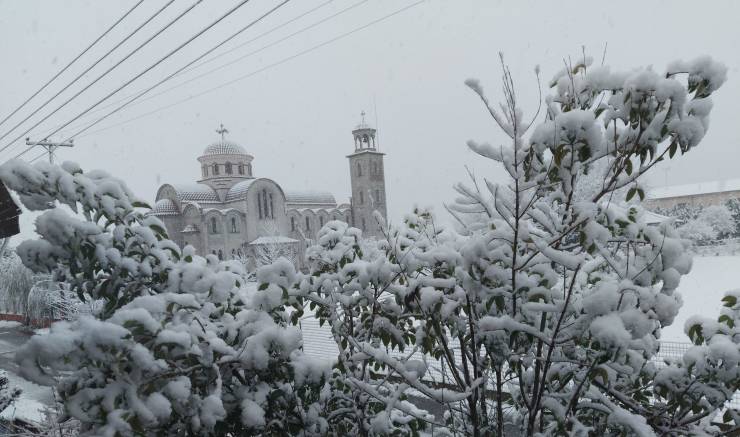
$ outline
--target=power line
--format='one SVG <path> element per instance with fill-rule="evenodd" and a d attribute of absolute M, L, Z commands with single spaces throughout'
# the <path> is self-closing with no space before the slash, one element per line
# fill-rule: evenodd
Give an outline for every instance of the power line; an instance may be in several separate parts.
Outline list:
<path fill-rule="evenodd" d="M 80 53 L 35 92 L 1 121 L 0 122 L 0 126 L 15 114 L 46 88 L 77 61 L 110 32 L 122 21 L 140 5 L 142 4 L 143 0 L 140 0 L 125 13 L 104 32 L 99 36 Z"/>
<path fill-rule="evenodd" d="M 413 3 L 381 17 L 366 24 L 332 38 L 314 46 L 282 59 L 278 61 L 222 84 L 205 90 L 201 92 L 143 114 L 103 128 L 93 131 L 81 136 L 84 137 L 105 131 L 157 113 L 228 86 L 285 63 L 323 47 L 374 25 L 420 4 L 427 0 L 419 0 Z"/>
<path fill-rule="evenodd" d="M 171 0 L 161 8 L 153 15 L 102 56 L 99 58 L 91 65 L 55 94 L 40 105 L 27 116 L 0 137 L 0 141 L 40 111 L 61 94 L 72 86 L 81 78 L 123 44 L 171 4 L 175 1 Z M 117 67 L 121 63 L 127 59 L 126 57 L 117 64 L 77 94 L 73 98 L 77 96 L 86 89 L 91 86 L 113 69 Z"/>
<path fill-rule="evenodd" d="M 243 0 L 233 7 L 220 17 L 188 39 L 188 40 L 181 44 L 144 70 L 104 97 L 89 107 L 72 119 L 49 134 L 50 136 L 58 132 L 65 127 L 84 115 L 109 98 L 160 64 L 207 31 L 213 27 L 250 1 L 251 0 Z M 199 2 L 203 0 L 198 0 Z"/>
<path fill-rule="evenodd" d="M 174 77 L 184 70 L 216 50 L 256 24 L 289 2 L 291 0 L 284 0 L 256 19 L 244 26 L 222 41 L 171 74 L 132 98 L 86 127 L 72 135 L 68 138 L 70 139 L 84 132 L 93 126 L 104 120 L 113 114 L 119 111 L 140 97 Z M 63 126 L 58 128 L 49 135 L 52 135 L 65 126 L 70 124 L 82 115 L 68 122 Z"/>
<path fill-rule="evenodd" d="M 198 68 L 238 49 L 290 24 L 319 9 L 333 2 L 335 0 L 328 0 L 291 19 L 271 28 L 264 32 L 259 34 L 253 38 L 244 42 L 201 63 L 186 69 L 176 75 L 176 77 Z M 140 95 L 143 91 L 140 90 L 136 92 L 102 106 L 90 113 L 95 113 L 111 107 L 124 101 L 135 95 Z M 146 101 L 165 92 L 171 89 L 152 95 L 140 101 Z"/>
<path fill-rule="evenodd" d="M 1 148 L 0 147 L 0 152 L 5 150 L 28 133 L 61 109 L 117 67 L 163 32 L 172 25 L 179 20 L 196 6 L 204 0 L 196 0 L 193 4 L 168 23 L 162 28 L 132 51 L 122 59 L 99 76 L 92 82 L 67 100 L 43 118 L 20 135 Z M 0 138 L 1 139 L 7 136 L 8 132 Z M 131 82 L 129 80 L 124 86 Z M 243 2 L 250 1 L 248 0 L 243 0 Z M 138 76 L 134 78 L 134 80 L 139 77 Z"/>
<path fill-rule="evenodd" d="M 133 106 L 155 98 L 210 74 L 234 64 L 274 46 L 299 34 L 309 30 L 323 23 L 349 11 L 369 1 L 370 0 L 362 0 L 329 16 L 315 22 L 271 43 L 257 49 L 231 61 L 209 70 L 171 87 L 151 95 L 131 105 Z M 181 69 L 170 77 L 175 77 L 186 71 L 192 70 L 206 64 L 202 63 L 190 69 Z M 135 97 L 128 102 L 125 106 L 136 100 L 152 88 L 136 93 Z M 262 34 L 243 44 L 253 41 L 277 28 L 273 28 L 267 32 Z M 74 137 L 82 132 L 79 132 L 69 137 Z M 89 125 L 83 132 L 90 127 Z M 212 60 L 219 56 L 215 56 Z"/>

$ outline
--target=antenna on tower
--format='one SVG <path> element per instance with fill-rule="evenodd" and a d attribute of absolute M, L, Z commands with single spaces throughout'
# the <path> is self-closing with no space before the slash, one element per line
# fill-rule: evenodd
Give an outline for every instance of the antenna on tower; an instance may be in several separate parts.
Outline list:
<path fill-rule="evenodd" d="M 375 122 L 376 136 L 375 143 L 377 151 L 380 152 L 380 131 L 378 121 L 378 117 L 376 99 L 374 94 L 373 96 L 374 114 L 375 118 Z"/>

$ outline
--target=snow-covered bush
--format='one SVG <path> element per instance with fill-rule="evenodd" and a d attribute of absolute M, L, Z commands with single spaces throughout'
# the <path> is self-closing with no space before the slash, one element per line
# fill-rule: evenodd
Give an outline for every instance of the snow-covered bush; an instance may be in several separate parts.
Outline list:
<path fill-rule="evenodd" d="M 13 250 L 6 250 L 5 254 L 0 254 L 0 305 L 3 312 L 19 314 L 24 314 L 26 310 L 27 299 L 30 292 L 36 279 L 31 271 L 23 265 L 20 259 Z"/>
<path fill-rule="evenodd" d="M 291 324 L 282 303 L 280 288 L 287 279 L 281 279 L 269 269 L 260 276 L 267 283 L 278 277 L 278 282 L 261 291 L 245 288 L 242 270 L 237 262 L 219 262 L 215 256 L 196 257 L 192 247 L 178 248 L 167 236 L 160 220 L 146 214 L 146 205 L 135 198 L 123 182 L 98 171 L 85 173 L 71 162 L 58 166 L 12 161 L 0 166 L 0 178 L 30 210 L 45 210 L 35 222 L 40 239 L 24 242 L 16 250 L 26 266 L 35 271 L 52 273 L 54 281 L 65 282 L 82 300 L 103 299 L 106 303 L 95 317 L 80 317 L 78 321 L 55 323 L 48 335 L 35 336 L 15 355 L 23 375 L 40 384 L 56 384 L 68 415 L 80 421 L 83 434 L 96 436 L 163 435 L 325 434 L 327 426 L 320 413 L 322 391 L 328 389 L 328 370 L 302 354 L 300 331 Z M 66 205 L 76 216 L 53 205 Z"/>
<path fill-rule="evenodd" d="M 736 226 L 732 213 L 728 207 L 724 205 L 713 205 L 700 209 L 696 216 L 677 228 L 680 235 L 684 238 L 689 239 L 696 243 L 704 243 L 718 239 L 724 239 L 734 235 Z"/>
<path fill-rule="evenodd" d="M 740 381 L 737 294 L 730 295 L 720 321 L 698 321 L 687 328 L 697 345 L 681 361 L 659 368 L 650 360 L 660 349 L 661 328 L 672 323 L 682 301 L 674 291 L 691 266 L 687 243 L 668 225 L 653 226 L 645 223 L 641 205 L 624 202 L 645 197 L 640 178 L 658 163 L 697 148 L 707 129 L 712 95 L 725 81 L 726 68 L 707 58 L 673 63 L 663 75 L 647 68 L 621 72 L 583 60 L 560 71 L 550 83 L 553 93 L 544 99 L 545 120 L 527 119 L 520 109 L 512 78 L 504 64 L 504 104 L 493 106 L 477 80 L 467 81 L 506 138 L 505 144 L 467 143 L 474 152 L 503 166 L 509 181 L 501 185 L 486 179 L 456 186 L 459 196 L 448 208 L 458 222 L 460 233 L 441 228 L 428 211 L 414 211 L 400 227 L 386 228 L 386 240 L 364 246 L 358 231 L 332 221 L 319 232 L 318 245 L 309 250 L 311 273 L 299 278 L 292 290 L 299 313 L 306 302 L 322 322 L 329 323 L 340 350 L 338 369 L 344 372 L 356 406 L 370 399 L 376 417 L 363 419 L 367 428 L 398 429 L 401 423 L 437 421 L 399 402 L 408 393 L 426 397 L 446 408 L 443 424 L 453 432 L 475 435 L 503 435 L 507 426 L 518 426 L 525 435 L 634 435 L 693 434 L 711 431 L 708 423 L 737 388 Z M 592 168 L 600 169 L 601 182 L 581 184 Z"/>

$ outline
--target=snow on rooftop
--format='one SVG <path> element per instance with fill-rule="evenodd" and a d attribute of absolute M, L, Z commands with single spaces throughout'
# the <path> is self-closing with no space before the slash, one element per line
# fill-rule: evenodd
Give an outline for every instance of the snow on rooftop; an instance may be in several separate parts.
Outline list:
<path fill-rule="evenodd" d="M 157 216 L 161 216 L 178 215 L 179 211 L 173 201 L 167 198 L 163 198 L 156 202 L 154 206 L 151 210 L 151 214 Z"/>
<path fill-rule="evenodd" d="M 740 191 L 740 179 L 732 179 L 728 180 L 712 181 L 691 184 L 687 184 L 662 187 L 658 187 L 648 190 L 647 199 L 658 199 L 699 195 L 709 193 L 716 193 L 732 191 Z"/>
<path fill-rule="evenodd" d="M 203 203 L 219 203 L 219 200 L 214 190 L 210 187 L 204 184 L 199 184 L 174 184 L 172 185 L 175 190 L 180 201 L 193 201 Z"/>

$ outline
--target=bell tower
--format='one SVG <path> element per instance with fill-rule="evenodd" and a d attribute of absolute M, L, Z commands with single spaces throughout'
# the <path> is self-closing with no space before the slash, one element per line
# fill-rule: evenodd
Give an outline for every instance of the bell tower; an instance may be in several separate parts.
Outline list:
<path fill-rule="evenodd" d="M 347 156 L 349 160 L 352 193 L 350 198 L 352 217 L 351 225 L 362 230 L 365 237 L 382 237 L 382 233 L 374 216 L 375 211 L 379 212 L 383 219 L 387 221 L 386 193 L 384 171 L 384 154 L 379 151 L 377 143 L 376 130 L 365 121 L 365 112 L 361 111 L 361 121 L 352 132 L 354 139 L 354 152 Z"/>

